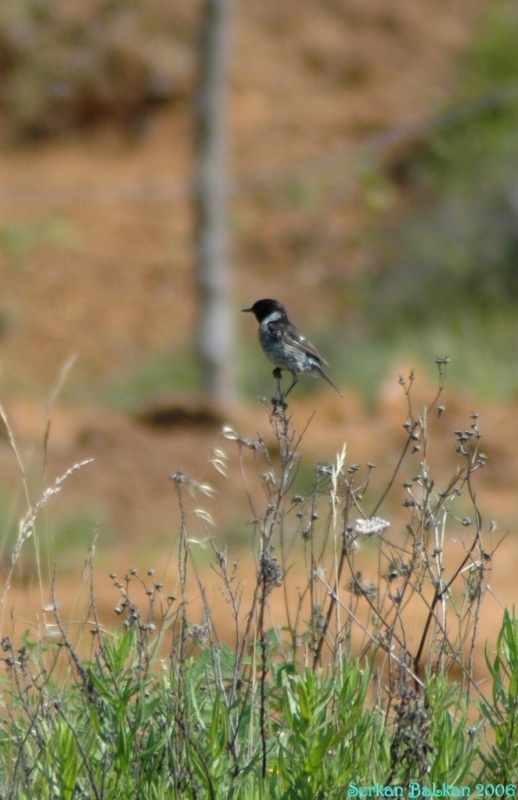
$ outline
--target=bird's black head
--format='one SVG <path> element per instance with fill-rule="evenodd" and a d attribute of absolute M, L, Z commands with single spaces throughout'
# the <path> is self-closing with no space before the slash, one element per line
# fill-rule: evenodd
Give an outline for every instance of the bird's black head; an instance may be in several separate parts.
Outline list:
<path fill-rule="evenodd" d="M 255 302 L 252 307 L 241 310 L 244 312 L 252 312 L 259 323 L 271 316 L 274 315 L 276 320 L 281 321 L 287 321 L 288 319 L 284 305 L 275 299 L 262 299 Z"/>

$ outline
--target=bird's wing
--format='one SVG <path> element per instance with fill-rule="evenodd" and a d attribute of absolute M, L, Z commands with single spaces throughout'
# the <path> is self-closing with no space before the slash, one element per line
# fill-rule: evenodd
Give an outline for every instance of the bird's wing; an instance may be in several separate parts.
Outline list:
<path fill-rule="evenodd" d="M 281 325 L 273 324 L 268 326 L 270 334 L 287 345 L 294 347 L 306 353 L 316 359 L 318 363 L 328 366 L 328 362 L 324 359 L 313 345 L 299 332 L 297 328 L 290 323 Z"/>

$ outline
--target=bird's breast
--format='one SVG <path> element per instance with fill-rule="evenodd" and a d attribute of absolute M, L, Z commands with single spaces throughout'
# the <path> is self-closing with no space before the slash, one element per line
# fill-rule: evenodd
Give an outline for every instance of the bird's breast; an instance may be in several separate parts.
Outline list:
<path fill-rule="evenodd" d="M 295 372 L 304 372 L 312 369 L 311 359 L 303 350 L 285 341 L 282 337 L 276 336 L 270 331 L 266 325 L 259 328 L 259 339 L 265 354 L 276 366 Z"/>

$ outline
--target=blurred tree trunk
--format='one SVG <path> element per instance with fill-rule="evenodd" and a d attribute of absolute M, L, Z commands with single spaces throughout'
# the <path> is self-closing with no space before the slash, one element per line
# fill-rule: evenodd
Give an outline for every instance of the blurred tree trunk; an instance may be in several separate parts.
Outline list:
<path fill-rule="evenodd" d="M 211 398 L 217 401 L 228 402 L 235 398 L 234 313 L 229 248 L 229 234 L 228 213 L 229 197 L 227 155 L 228 144 L 227 127 L 227 102 L 228 87 L 227 74 L 232 6 L 233 0 L 205 0 L 202 24 L 196 129 L 195 194 L 197 275 L 199 295 L 198 349 L 201 361 L 204 388 Z"/>

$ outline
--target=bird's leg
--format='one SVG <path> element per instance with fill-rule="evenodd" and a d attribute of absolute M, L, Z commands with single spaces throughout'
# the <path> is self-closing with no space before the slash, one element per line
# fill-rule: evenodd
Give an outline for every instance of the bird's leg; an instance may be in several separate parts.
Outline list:
<path fill-rule="evenodd" d="M 279 409 L 285 410 L 286 406 L 284 399 L 285 395 L 282 391 L 281 387 L 282 371 L 278 366 L 273 371 L 273 376 L 277 382 L 277 392 L 276 396 L 272 399 L 272 403 L 275 412 Z"/>
<path fill-rule="evenodd" d="M 283 398 L 284 400 L 292 389 L 293 389 L 297 382 L 297 375 L 293 371 L 292 375 L 293 379 L 292 383 L 284 394 Z"/>

